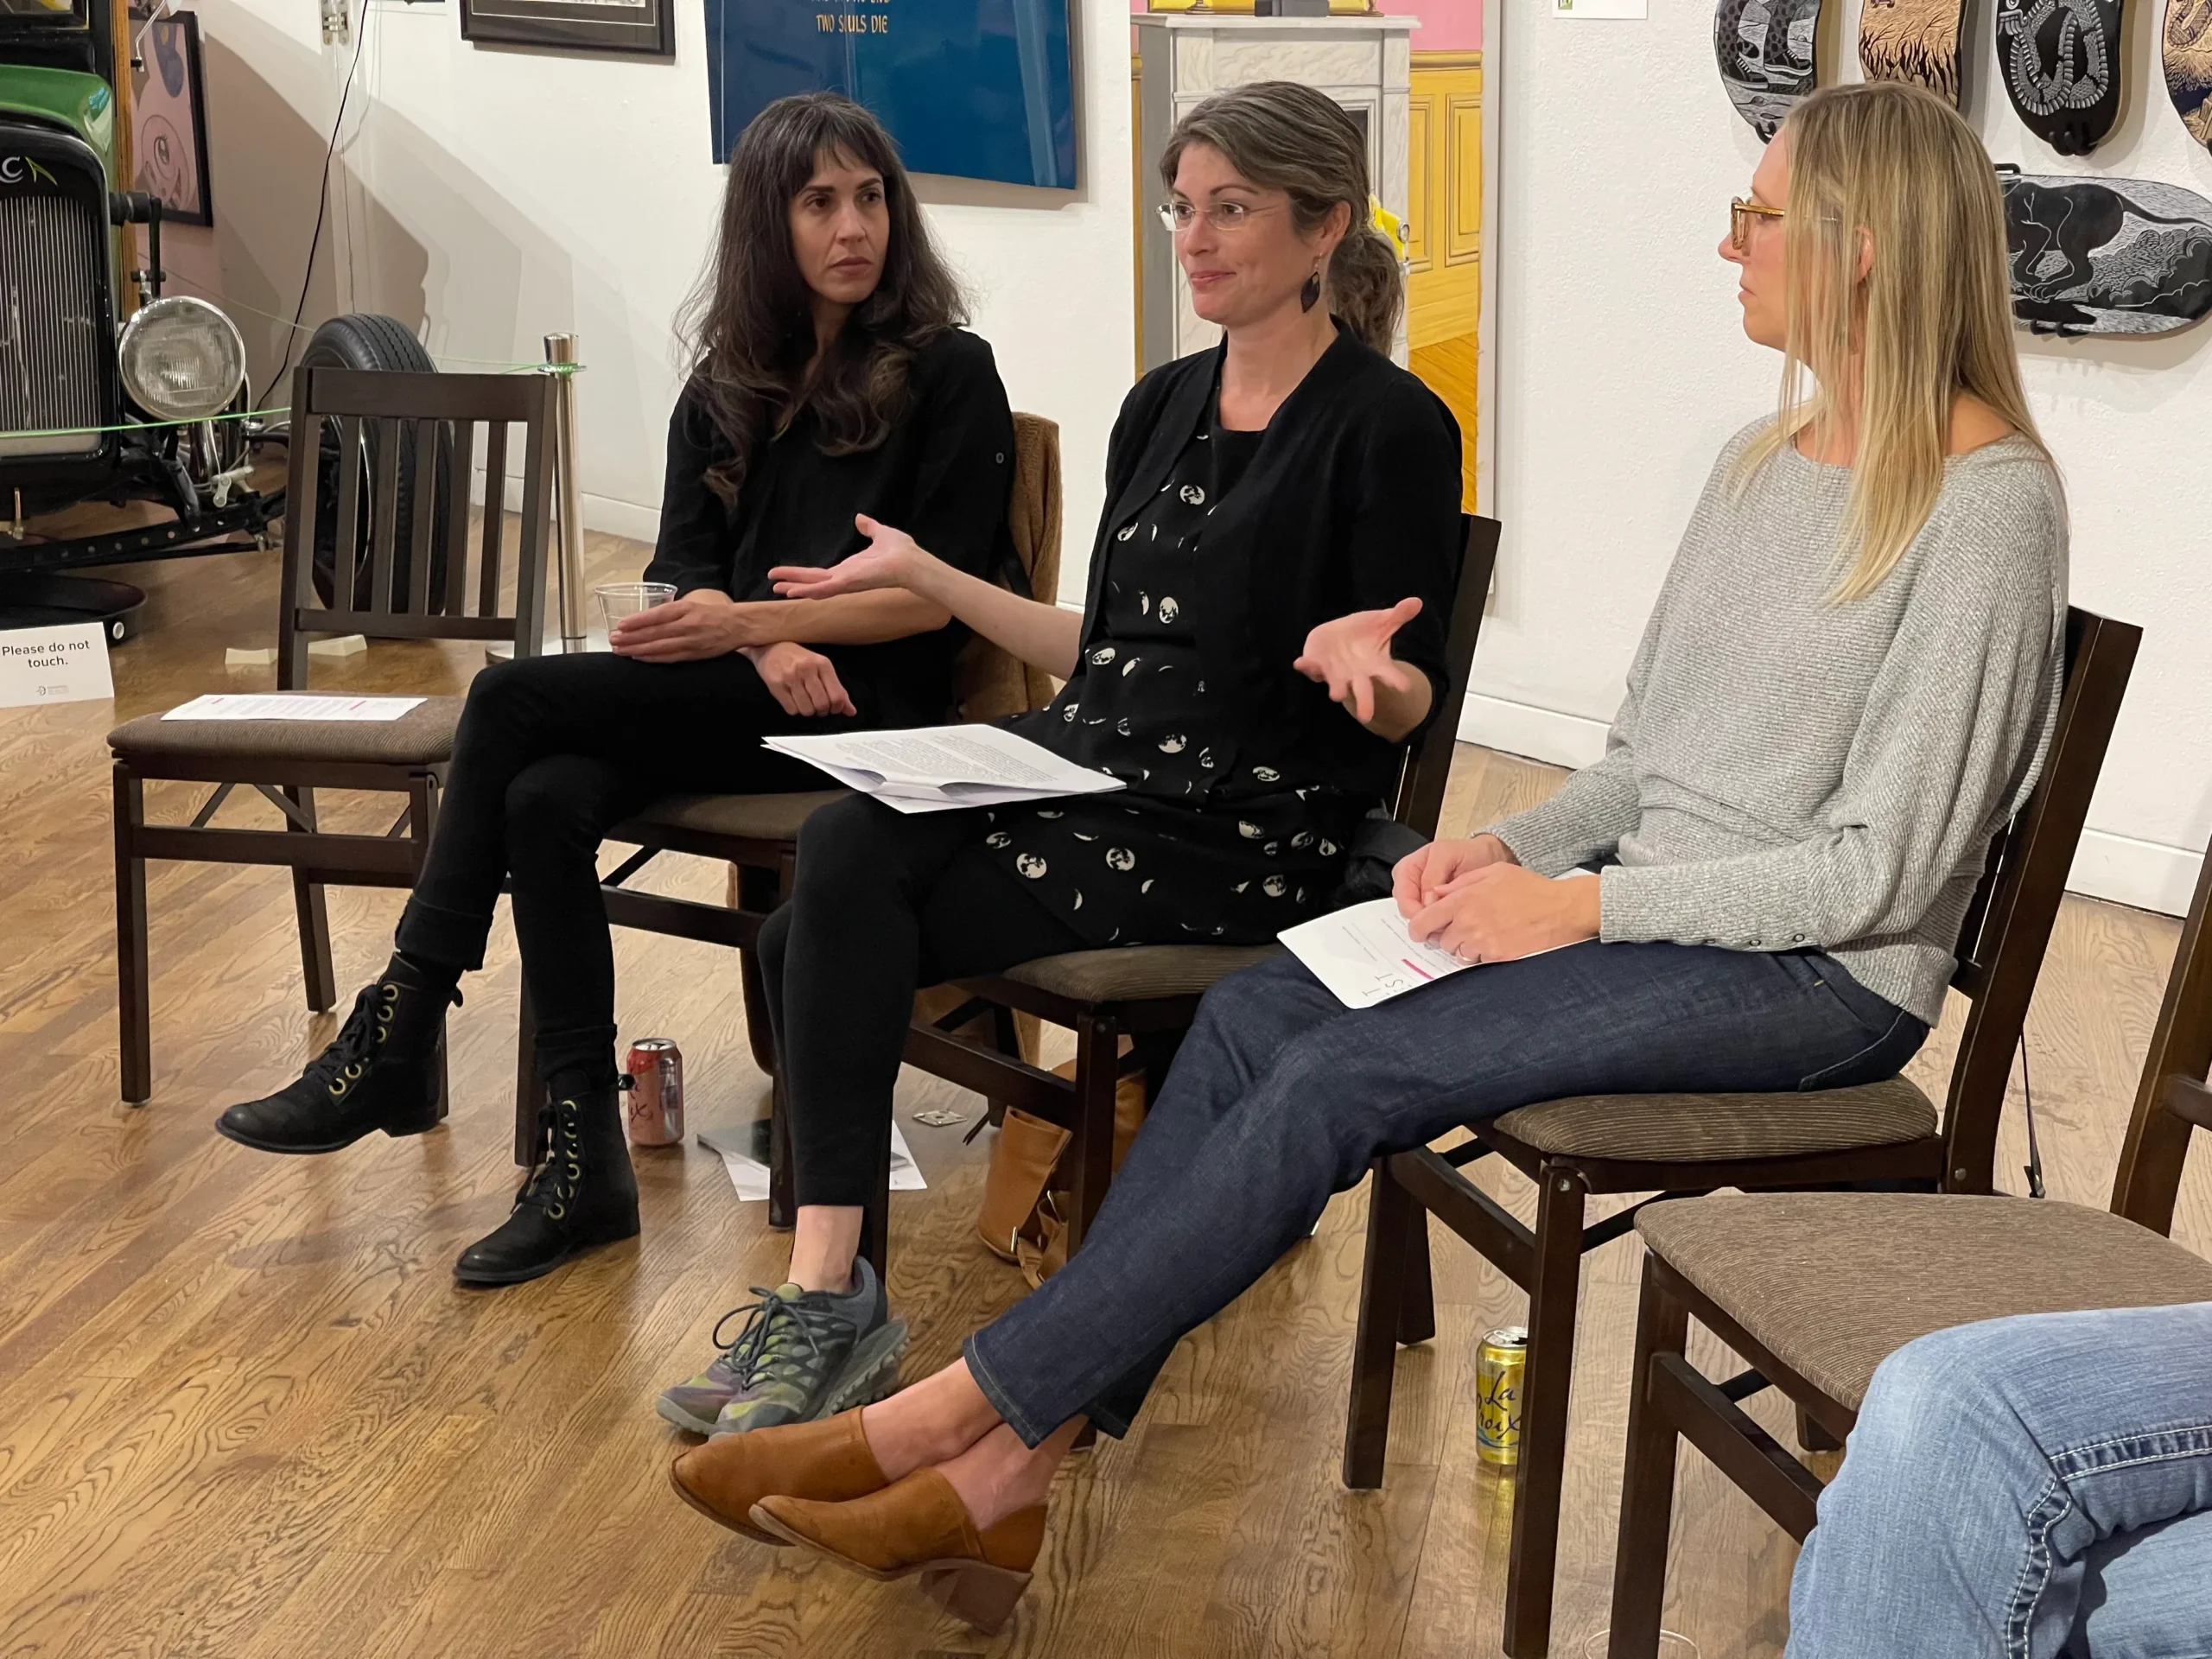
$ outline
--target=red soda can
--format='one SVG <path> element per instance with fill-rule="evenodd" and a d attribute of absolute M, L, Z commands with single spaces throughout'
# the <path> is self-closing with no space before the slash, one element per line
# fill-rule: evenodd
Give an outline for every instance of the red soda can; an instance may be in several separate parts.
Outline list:
<path fill-rule="evenodd" d="M 656 1147 L 679 1145 L 684 1138 L 683 1070 L 681 1052 L 672 1039 L 648 1038 L 634 1041 L 628 1052 L 625 1068 L 632 1080 L 625 1113 L 626 1136 L 632 1146 Z"/>

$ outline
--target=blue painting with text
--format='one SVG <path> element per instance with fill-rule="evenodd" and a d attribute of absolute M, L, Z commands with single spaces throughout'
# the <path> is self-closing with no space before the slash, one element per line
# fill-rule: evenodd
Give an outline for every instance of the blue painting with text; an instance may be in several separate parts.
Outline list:
<path fill-rule="evenodd" d="M 1067 0 L 705 0 L 709 92 L 715 156 L 726 160 L 745 125 L 771 101 L 794 92 L 838 91 L 867 105 L 894 137 L 909 170 L 1071 190 L 1077 183 Z"/>

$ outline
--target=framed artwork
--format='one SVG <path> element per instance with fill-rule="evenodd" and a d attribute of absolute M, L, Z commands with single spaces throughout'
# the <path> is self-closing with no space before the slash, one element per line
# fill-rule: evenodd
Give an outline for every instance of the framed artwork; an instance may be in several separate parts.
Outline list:
<path fill-rule="evenodd" d="M 673 0 L 459 0 L 461 33 L 465 39 L 481 44 L 520 45 L 585 52 L 619 52 L 664 56 L 673 55 Z"/>
<path fill-rule="evenodd" d="M 156 18 L 145 25 L 140 52 L 143 67 L 135 73 L 132 123 L 135 165 L 134 188 L 160 197 L 167 220 L 207 226 L 213 225 L 206 132 L 200 41 L 197 16 L 186 11 Z"/>

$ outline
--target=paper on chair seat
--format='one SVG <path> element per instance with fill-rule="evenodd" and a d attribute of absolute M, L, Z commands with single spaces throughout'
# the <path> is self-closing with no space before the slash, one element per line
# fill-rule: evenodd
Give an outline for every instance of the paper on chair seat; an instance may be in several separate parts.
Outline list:
<path fill-rule="evenodd" d="M 238 721 L 251 720 L 366 721 L 385 722 L 397 720 L 425 700 L 419 696 L 373 696 L 340 697 L 278 694 L 206 694 L 165 713 L 164 720 Z"/>
<path fill-rule="evenodd" d="M 1122 781 L 1104 772 L 1078 766 L 1027 739 L 989 725 L 955 725 L 909 730 L 767 737 L 764 746 L 813 765 L 845 785 L 909 813 L 961 809 L 1108 791 L 1123 787 Z"/>

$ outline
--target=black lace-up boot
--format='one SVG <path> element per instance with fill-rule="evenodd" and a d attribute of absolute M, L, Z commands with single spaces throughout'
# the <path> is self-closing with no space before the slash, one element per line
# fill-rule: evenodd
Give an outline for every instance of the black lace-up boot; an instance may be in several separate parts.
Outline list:
<path fill-rule="evenodd" d="M 503 1225 L 465 1250 L 455 1263 L 455 1278 L 464 1284 L 493 1286 L 518 1283 L 543 1275 L 578 1254 L 639 1234 L 638 1190 L 620 1122 L 620 1091 L 630 1083 L 605 1065 L 591 1069 L 563 1070 L 550 1076 L 550 1098 L 540 1109 L 541 1159 L 518 1192 L 512 1211 Z"/>
<path fill-rule="evenodd" d="M 435 977 L 396 954 L 379 980 L 363 988 L 334 1043 L 307 1066 L 300 1078 L 270 1096 L 232 1106 L 216 1121 L 217 1132 L 250 1147 L 280 1154 L 319 1154 L 338 1150 L 376 1130 L 394 1137 L 420 1134 L 436 1127 L 447 1114 L 440 1090 L 445 1007 L 461 1002 L 451 979 Z"/>

